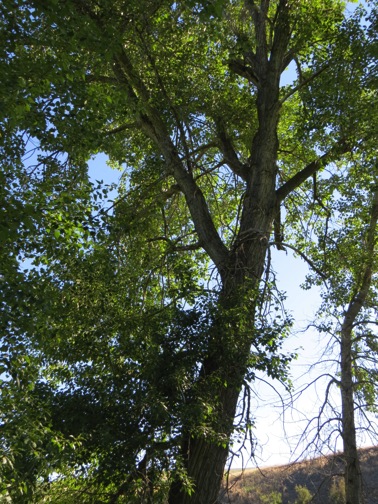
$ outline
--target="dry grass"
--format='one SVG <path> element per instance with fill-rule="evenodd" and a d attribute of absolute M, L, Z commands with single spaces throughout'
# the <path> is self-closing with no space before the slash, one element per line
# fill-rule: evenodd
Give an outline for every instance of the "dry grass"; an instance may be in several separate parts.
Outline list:
<path fill-rule="evenodd" d="M 228 491 L 224 490 L 220 503 L 229 504 L 294 504 L 298 497 L 296 486 L 306 487 L 312 495 L 311 504 L 342 504 L 342 500 L 338 500 L 338 496 L 342 495 L 343 481 L 342 475 L 343 465 L 340 454 L 327 457 L 320 457 L 315 459 L 282 466 L 241 471 L 231 471 L 228 482 Z M 378 446 L 360 450 L 360 458 L 364 482 L 365 504 L 378 504 Z"/>

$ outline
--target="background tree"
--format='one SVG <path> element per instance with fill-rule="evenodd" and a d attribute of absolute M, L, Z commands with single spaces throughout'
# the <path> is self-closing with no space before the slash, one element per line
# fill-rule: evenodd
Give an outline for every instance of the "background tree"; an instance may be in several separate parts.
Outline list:
<path fill-rule="evenodd" d="M 153 474 L 172 470 L 169 504 L 216 502 L 226 461 L 238 399 L 245 378 L 263 366 L 274 376 L 281 373 L 280 324 L 267 327 L 263 308 L 269 285 L 268 253 L 274 226 L 276 246 L 281 247 L 280 207 L 318 171 L 352 150 L 363 150 L 367 135 L 356 123 L 336 128 L 332 118 L 344 110 L 336 101 L 340 89 L 352 99 L 355 95 L 348 82 L 335 82 L 333 45 L 343 57 L 352 53 L 343 29 L 343 3 L 338 1 L 317 2 L 255 1 L 237 2 L 99 2 L 70 0 L 66 2 L 5 1 L 2 7 L 2 64 L 11 83 L 4 122 L 12 136 L 25 130 L 43 154 L 40 166 L 51 185 L 46 214 L 41 224 L 42 238 L 30 247 L 35 267 L 27 278 L 41 304 L 33 315 L 34 326 L 27 329 L 30 340 L 50 365 L 44 373 L 50 388 L 44 399 L 66 424 L 57 428 L 68 435 L 88 435 L 81 454 L 86 481 L 102 473 L 103 500 L 117 502 L 134 484 L 135 496 L 142 476 L 147 499 L 156 499 Z M 109 409 L 137 410 L 136 425 L 125 425 L 125 433 L 134 427 L 141 432 L 129 460 L 137 463 L 132 484 L 125 474 L 128 462 L 110 471 L 107 460 L 114 464 L 121 453 L 126 454 L 124 442 L 111 444 L 118 453 L 103 454 L 107 421 L 90 412 L 99 421 L 97 439 L 84 417 L 78 433 L 65 422 L 71 405 L 83 404 L 104 410 L 117 385 L 122 394 Z M 114 208 L 114 220 L 97 232 L 84 163 L 96 152 L 105 152 L 115 164 L 125 164 L 124 187 Z M 279 87 L 282 73 L 294 61 L 299 80 L 291 86 Z M 218 283 L 214 299 L 201 301 L 212 273 Z M 162 391 L 154 388 L 163 361 L 170 380 L 161 380 Z M 78 182 L 77 204 L 71 207 L 71 181 Z M 317 122 L 308 120 L 308 89 L 310 93 L 312 118 L 318 117 Z M 57 159 L 65 153 L 66 173 Z M 153 454 L 163 445 L 158 466 Z M 188 303 L 192 310 L 182 310 L 179 303 Z M 355 58 L 356 69 L 364 63 Z M 313 85 L 322 76 L 318 89 Z"/>
<path fill-rule="evenodd" d="M 314 324 L 317 329 L 332 336 L 326 348 L 335 352 L 328 364 L 334 359 L 337 364 L 336 377 L 327 372 L 329 382 L 326 388 L 326 394 L 317 419 L 317 436 L 324 437 L 320 430 L 336 422 L 336 426 L 326 430 L 329 443 L 336 432 L 341 434 L 344 450 L 346 503 L 356 503 L 363 502 L 361 474 L 359 467 L 357 447 L 357 432 L 355 412 L 359 411 L 365 420 L 367 411 L 376 411 L 376 376 L 375 333 L 377 300 L 376 295 L 376 241 L 378 212 L 376 184 L 377 171 L 375 146 L 367 140 L 364 153 L 351 155 L 348 166 L 333 174 L 329 173 L 314 182 L 312 202 L 309 197 L 302 207 L 313 224 L 307 228 L 309 232 L 294 240 L 310 260 L 314 273 L 308 277 L 306 287 L 316 284 L 322 286 L 322 304 Z M 356 99 L 353 108 L 345 108 L 345 116 L 333 118 L 334 128 L 343 129 L 348 124 L 359 122 L 359 127 L 365 131 L 365 138 L 376 135 L 375 124 L 370 121 L 376 116 L 376 76 L 369 71 L 375 64 L 375 41 L 376 12 L 372 11 L 368 21 L 370 25 L 366 38 L 361 34 L 357 39 L 358 26 L 352 26 L 354 35 L 347 38 L 352 41 L 351 48 L 354 54 L 366 59 L 366 70 L 356 71 L 352 57 L 348 73 L 344 62 L 338 70 L 339 79 L 347 78 L 351 84 L 356 77 L 364 84 Z M 340 407 L 332 403 L 332 388 L 335 384 L 340 390 Z M 349 100 L 340 89 L 337 101 L 342 102 Z M 328 404 L 331 418 L 325 418 L 325 411 Z M 371 105 L 367 112 L 366 106 L 367 102 Z M 298 223 L 294 224 L 298 231 Z"/>
<path fill-rule="evenodd" d="M 344 199 L 344 191 L 339 192 L 331 205 L 337 208 L 335 221 L 329 219 L 320 236 L 318 244 L 314 244 L 314 252 L 311 259 L 322 274 L 321 279 L 315 274 L 309 282 L 325 282 L 322 291 L 322 304 L 317 314 L 317 320 L 313 324 L 316 329 L 331 336 L 327 345 L 324 357 L 328 371 L 320 377 L 328 380 L 326 391 L 318 417 L 313 419 L 305 430 L 303 436 L 310 437 L 310 427 L 316 424 L 312 442 L 325 441 L 329 447 L 336 444 L 335 436 L 341 436 L 343 445 L 343 456 L 345 464 L 345 479 L 346 503 L 363 503 L 363 486 L 357 449 L 358 443 L 358 431 L 365 427 L 371 436 L 375 436 L 374 427 L 367 414 L 376 411 L 376 385 L 377 363 L 375 339 L 376 311 L 376 231 L 378 211 L 375 185 L 369 187 L 369 175 L 362 181 L 360 164 L 358 167 L 359 184 L 354 180 L 349 187 L 353 194 Z M 367 171 L 374 179 L 375 173 L 371 168 Z M 335 400 L 335 387 L 340 400 Z M 350 206 L 355 198 L 356 206 Z M 349 182 L 342 187 L 348 187 Z"/>

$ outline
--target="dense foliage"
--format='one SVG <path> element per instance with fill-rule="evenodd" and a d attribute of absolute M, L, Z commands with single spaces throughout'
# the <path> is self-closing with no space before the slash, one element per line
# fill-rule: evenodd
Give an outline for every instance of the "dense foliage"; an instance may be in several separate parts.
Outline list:
<path fill-rule="evenodd" d="M 283 295 L 277 291 L 271 267 L 271 247 L 284 248 L 285 243 L 310 254 L 314 237 L 299 231 L 306 226 L 316 234 L 330 214 L 348 219 L 343 204 L 351 208 L 353 230 L 363 223 L 353 189 L 359 181 L 365 189 L 375 178 L 376 65 L 375 2 L 371 2 L 371 18 L 364 28 L 362 8 L 350 19 L 344 15 L 344 3 L 337 0 L 317 1 L 140 1 L 77 0 L 59 1 L 5 0 L 0 7 L 1 137 L 2 180 L 1 261 L 1 353 L 2 389 L 1 438 L 3 454 L 2 491 L 16 502 L 129 502 L 210 503 L 216 499 L 234 430 L 243 437 L 254 421 L 249 402 L 244 402 L 240 420 L 234 421 L 239 395 L 258 370 L 285 381 L 290 357 L 280 350 L 292 322 L 282 308 Z M 96 153 L 105 153 L 122 174 L 117 190 L 89 179 L 87 163 Z M 288 66 L 296 68 L 296 78 L 289 84 L 279 86 Z M 318 271 L 325 268 L 323 257 L 312 256 Z M 341 284 L 349 274 L 340 267 Z M 364 165 L 363 178 L 356 167 Z"/>

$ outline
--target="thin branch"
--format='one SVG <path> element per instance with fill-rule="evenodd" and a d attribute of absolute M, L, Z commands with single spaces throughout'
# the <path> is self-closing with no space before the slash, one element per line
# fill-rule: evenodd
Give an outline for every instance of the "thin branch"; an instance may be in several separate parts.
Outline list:
<path fill-rule="evenodd" d="M 86 75 L 85 78 L 85 82 L 90 83 L 98 83 L 113 84 L 117 84 L 118 82 L 117 78 L 107 76 L 99 75 L 100 76 L 90 75 Z"/>
<path fill-rule="evenodd" d="M 192 171 L 191 161 L 191 157 L 189 154 L 189 148 L 187 143 L 184 129 L 178 113 L 167 91 L 162 78 L 159 72 L 154 58 L 150 51 L 144 38 L 142 31 L 136 28 L 136 30 L 142 43 L 145 53 L 150 64 L 155 74 L 157 81 L 162 93 L 167 101 L 168 105 L 170 108 L 174 117 L 178 130 L 180 133 L 182 143 L 185 153 L 185 157 L 187 164 L 189 170 Z"/>
<path fill-rule="evenodd" d="M 306 86 L 327 69 L 330 68 L 328 64 L 321 68 L 309 77 L 301 82 L 296 86 L 293 88 L 285 95 L 283 97 L 280 101 L 280 105 L 281 105 L 290 97 L 302 88 Z"/>
<path fill-rule="evenodd" d="M 361 325 L 370 325 L 370 324 L 374 325 L 378 325 L 378 321 L 376 320 L 364 320 L 356 322 L 355 321 L 352 325 L 352 328 L 357 327 Z M 356 336 L 355 341 L 358 341 L 365 338 L 365 335 L 360 336 L 362 337 L 357 337 Z"/>
<path fill-rule="evenodd" d="M 198 250 L 201 248 L 201 244 L 198 242 L 186 245 L 177 245 L 175 244 L 181 240 L 181 238 L 178 239 L 174 242 L 167 237 L 165 236 L 159 236 L 147 240 L 148 244 L 149 243 L 157 241 L 164 241 L 168 243 L 171 248 L 171 251 L 193 251 Z"/>
<path fill-rule="evenodd" d="M 107 135 L 113 135 L 119 133 L 128 129 L 134 129 L 137 127 L 137 123 L 135 122 L 131 122 L 133 123 L 127 123 L 119 126 L 110 130 L 104 131 L 104 134 Z"/>
<path fill-rule="evenodd" d="M 212 141 L 205 144 L 199 146 L 193 149 L 187 154 L 181 157 L 182 160 L 186 160 L 188 156 L 192 157 L 197 154 L 199 155 L 194 159 L 194 163 L 197 163 L 206 152 L 206 151 L 214 147 L 218 147 L 218 143 L 214 141 Z"/>
<path fill-rule="evenodd" d="M 278 245 L 292 249 L 295 253 L 296 253 L 309 264 L 312 269 L 324 280 L 326 280 L 329 278 L 322 271 L 318 269 L 312 261 L 302 252 L 297 248 L 289 244 L 283 242 L 279 242 L 273 241 L 274 242 L 269 242 L 269 245 Z"/>

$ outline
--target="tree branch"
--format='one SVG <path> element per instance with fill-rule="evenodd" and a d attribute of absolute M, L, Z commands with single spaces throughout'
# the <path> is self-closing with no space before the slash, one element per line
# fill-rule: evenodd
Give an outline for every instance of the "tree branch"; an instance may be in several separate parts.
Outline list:
<path fill-rule="evenodd" d="M 289 8 L 287 0 L 279 0 L 276 13 L 274 34 L 269 63 L 272 65 L 276 72 L 281 73 L 287 64 L 285 56 L 291 35 L 289 17 Z"/>
<path fill-rule="evenodd" d="M 329 151 L 310 163 L 302 170 L 293 176 L 276 191 L 277 204 L 281 203 L 286 197 L 303 183 L 307 179 L 326 165 L 337 158 L 341 155 L 351 151 L 352 147 L 343 139 L 342 139 L 334 145 Z"/>
<path fill-rule="evenodd" d="M 328 277 L 322 271 L 318 269 L 312 261 L 302 252 L 297 248 L 289 244 L 279 241 L 278 243 L 274 241 L 275 242 L 269 242 L 269 245 L 278 245 L 282 247 L 286 247 L 291 249 L 296 253 L 309 264 L 309 265 L 323 280 L 327 280 Z"/>
<path fill-rule="evenodd" d="M 136 122 L 132 122 L 134 123 L 128 123 L 121 125 L 117 127 L 103 132 L 106 135 L 111 135 L 119 133 L 128 129 L 135 129 L 137 126 Z"/>
<path fill-rule="evenodd" d="M 152 238 L 151 238 L 146 241 L 150 243 L 157 241 L 164 241 L 168 243 L 171 251 L 175 252 L 188 251 L 193 251 L 197 250 L 201 248 L 201 244 L 198 242 L 193 243 L 185 245 L 177 245 L 177 244 L 180 240 L 184 238 L 185 237 L 180 237 L 177 239 L 173 241 L 167 237 L 165 236 L 160 236 Z"/>
<path fill-rule="evenodd" d="M 365 302 L 371 285 L 374 256 L 376 240 L 376 230 L 378 219 L 378 189 L 375 189 L 372 202 L 370 222 L 367 235 L 366 252 L 366 261 L 362 277 L 362 281 L 358 292 L 350 302 L 343 321 L 342 328 L 342 332 L 351 332 L 356 318 Z"/>
<path fill-rule="evenodd" d="M 192 174 L 186 170 L 177 150 L 172 141 L 164 123 L 158 111 L 151 105 L 148 92 L 144 84 L 134 70 L 131 62 L 122 47 L 116 61 L 128 84 L 132 90 L 137 100 L 142 103 L 142 112 L 136 112 L 139 125 L 142 130 L 157 146 L 165 160 L 167 168 L 166 173 L 172 175 L 175 179 L 177 184 L 184 195 L 201 245 L 207 252 L 219 271 L 224 271 L 228 262 L 228 251 L 217 231 L 213 221 L 205 198 L 201 190 L 195 181 Z"/>
<path fill-rule="evenodd" d="M 326 70 L 329 66 L 330 65 L 325 65 L 306 79 L 301 82 L 296 86 L 289 91 L 280 101 L 281 106 L 289 97 L 290 97 L 297 92 L 297 91 L 306 86 L 313 80 Z"/>
<path fill-rule="evenodd" d="M 256 73 L 251 66 L 246 65 L 241 59 L 232 59 L 228 61 L 228 65 L 231 70 L 238 75 L 245 78 L 250 82 L 254 84 L 258 89 L 259 85 L 259 79 Z"/>
<path fill-rule="evenodd" d="M 220 149 L 224 157 L 225 161 L 235 174 L 241 178 L 245 181 L 247 181 L 247 177 L 248 167 L 241 162 L 238 157 L 234 149 L 230 138 L 227 134 L 223 122 L 219 119 L 215 119 L 215 123 L 217 130 L 218 137 L 220 142 Z"/>
<path fill-rule="evenodd" d="M 106 76 L 102 75 L 94 76 L 96 75 L 86 75 L 85 78 L 85 82 L 90 83 L 97 83 L 114 84 L 112 85 L 117 84 L 118 80 L 113 77 Z"/>
<path fill-rule="evenodd" d="M 117 80 L 124 85 L 133 104 L 138 127 L 142 130 L 145 135 L 152 140 L 161 153 L 166 163 L 166 175 L 172 175 L 184 195 L 201 245 L 206 251 L 220 272 L 226 269 L 229 258 L 228 250 L 217 231 L 210 213 L 205 197 L 191 174 L 186 170 L 177 150 L 171 139 L 165 123 L 157 109 L 151 104 L 149 91 L 141 77 L 135 69 L 129 56 L 126 52 L 124 47 L 120 44 L 114 54 L 113 69 Z M 96 22 L 97 26 L 104 31 L 101 20 L 85 3 L 85 14 Z M 77 10 L 82 13 L 83 6 L 76 0 L 74 4 Z"/>
<path fill-rule="evenodd" d="M 266 65 L 268 61 L 268 52 L 266 36 L 266 28 L 267 14 L 269 5 L 269 1 L 265 0 L 261 0 L 260 4 L 261 5 L 257 6 L 255 0 L 245 0 L 245 5 L 251 16 L 255 28 L 256 40 L 257 44 L 256 51 L 257 60 L 258 60 L 261 66 L 262 74 L 265 75 L 266 69 Z"/>

